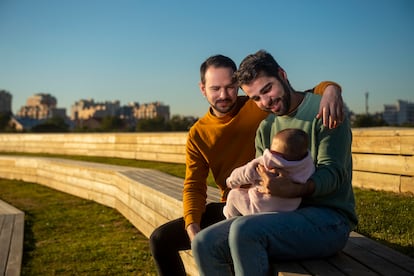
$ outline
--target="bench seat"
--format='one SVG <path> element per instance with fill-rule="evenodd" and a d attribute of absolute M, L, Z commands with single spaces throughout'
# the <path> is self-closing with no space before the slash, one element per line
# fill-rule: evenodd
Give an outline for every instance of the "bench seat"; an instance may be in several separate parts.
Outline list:
<path fill-rule="evenodd" d="M 24 213 L 16 208 L 1 200 L 0 201 L 0 275 L 15 276 L 20 275 L 23 251 L 24 225 Z"/>

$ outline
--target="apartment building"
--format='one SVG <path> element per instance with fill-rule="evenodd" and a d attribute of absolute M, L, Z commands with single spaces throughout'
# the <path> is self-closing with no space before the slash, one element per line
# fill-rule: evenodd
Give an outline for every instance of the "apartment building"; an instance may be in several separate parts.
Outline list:
<path fill-rule="evenodd" d="M 0 90 L 0 114 L 7 114 L 12 112 L 12 96 L 8 91 L 4 90 Z"/>
<path fill-rule="evenodd" d="M 107 116 L 116 116 L 125 119 L 133 119 L 137 120 L 142 119 L 151 119 L 157 117 L 163 117 L 167 121 L 170 117 L 170 107 L 159 102 L 141 104 L 134 102 L 124 106 L 120 106 L 119 100 L 111 102 L 107 101 L 102 103 L 96 102 L 92 99 L 87 100 L 81 100 L 72 105 L 70 118 L 75 121 L 80 120 L 87 120 L 91 118 L 103 118 Z"/>
<path fill-rule="evenodd" d="M 109 116 L 117 116 L 117 112 L 119 111 L 120 107 L 120 103 L 118 100 L 110 102 L 111 101 L 100 102 L 96 102 L 92 99 L 83 99 L 74 103 L 71 107 L 71 111 L 70 116 L 71 120 L 87 120 L 91 118 L 96 118 L 100 119 Z"/>
<path fill-rule="evenodd" d="M 19 111 L 17 112 L 17 116 L 23 118 L 29 118 L 39 120 L 55 117 L 59 117 L 66 118 L 66 108 L 57 108 L 57 101 L 55 97 L 49 94 L 43 93 L 37 93 L 26 100 L 26 105 L 21 107 Z"/>
<path fill-rule="evenodd" d="M 148 103 L 139 105 L 139 106 L 134 108 L 133 111 L 134 118 L 139 119 L 152 119 L 158 117 L 163 117 L 167 122 L 170 118 L 170 107 L 166 105 L 164 105 L 160 102 L 154 102 L 152 103 Z"/>
<path fill-rule="evenodd" d="M 390 125 L 391 125 L 414 124 L 414 103 L 406 101 L 400 100 L 398 100 L 396 104 L 388 104 L 384 105 L 383 119 Z"/>

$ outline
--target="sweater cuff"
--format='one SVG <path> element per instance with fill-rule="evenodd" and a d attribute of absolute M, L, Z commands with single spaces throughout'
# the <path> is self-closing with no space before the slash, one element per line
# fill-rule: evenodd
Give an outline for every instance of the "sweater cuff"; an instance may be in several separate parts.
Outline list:
<path fill-rule="evenodd" d="M 314 94 L 323 95 L 324 92 L 327 86 L 332 85 L 336 86 L 340 91 L 341 93 L 342 91 L 342 89 L 340 85 L 335 82 L 331 81 L 324 81 L 320 83 L 313 89 Z"/>
<path fill-rule="evenodd" d="M 193 224 L 191 223 L 196 223 L 200 225 L 201 218 L 201 214 L 198 219 L 197 219 L 195 215 L 188 215 L 184 217 L 185 225 L 185 229 L 187 229 L 188 225 Z"/>

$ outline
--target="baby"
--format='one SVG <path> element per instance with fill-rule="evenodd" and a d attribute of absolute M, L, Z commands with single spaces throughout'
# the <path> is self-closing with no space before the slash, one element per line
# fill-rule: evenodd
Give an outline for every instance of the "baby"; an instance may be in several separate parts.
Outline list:
<path fill-rule="evenodd" d="M 283 169 L 294 182 L 305 183 L 314 172 L 315 168 L 312 158 L 308 149 L 308 137 L 307 133 L 299 129 L 286 129 L 277 133 L 273 138 L 270 150 L 266 149 L 261 157 L 256 158 L 245 165 L 235 169 L 227 179 L 226 184 L 231 190 L 228 195 L 226 205 L 223 210 L 224 215 L 228 218 L 236 216 L 252 214 L 263 212 L 279 212 L 292 211 L 298 208 L 301 202 L 301 198 L 282 198 L 261 192 L 261 188 L 260 183 L 261 179 L 256 169 L 258 164 L 262 164 L 266 169 L 278 168 Z M 248 188 L 242 188 L 247 186 L 251 186 Z"/>

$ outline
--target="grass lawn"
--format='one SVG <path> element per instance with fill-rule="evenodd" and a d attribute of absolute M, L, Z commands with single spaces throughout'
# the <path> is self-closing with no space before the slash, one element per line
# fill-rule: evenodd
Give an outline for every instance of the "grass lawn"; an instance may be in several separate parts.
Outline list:
<path fill-rule="evenodd" d="M 75 275 L 79 274 L 96 275 L 155 275 L 155 271 L 148 248 L 148 240 L 115 210 L 103 206 L 93 202 L 77 198 L 39 185 L 17 181 L 0 180 L 0 198 L 12 204 L 26 213 L 25 232 L 25 243 L 22 275 Z M 367 190 L 355 188 L 356 207 L 360 222 L 356 231 L 414 258 L 414 195 Z M 42 155 L 52 157 L 58 157 L 136 167 L 153 168 L 183 178 L 185 173 L 185 166 L 181 164 L 171 164 L 155 162 L 99 157 L 58 156 Z M 209 176 L 208 184 L 213 185 L 213 178 Z"/>
<path fill-rule="evenodd" d="M 19 181 L 0 179 L 0 198 L 21 210 L 25 212 L 24 252 L 21 275 L 156 275 L 156 271 L 152 261 L 147 238 L 142 234 L 126 219 L 114 209 L 36 184 Z"/>
<path fill-rule="evenodd" d="M 366 190 L 354 188 L 356 203 L 356 209 L 359 219 L 359 224 L 357 227 L 356 232 L 360 233 L 384 244 L 413 258 L 414 258 L 414 194 L 399 194 L 381 191 Z"/>

